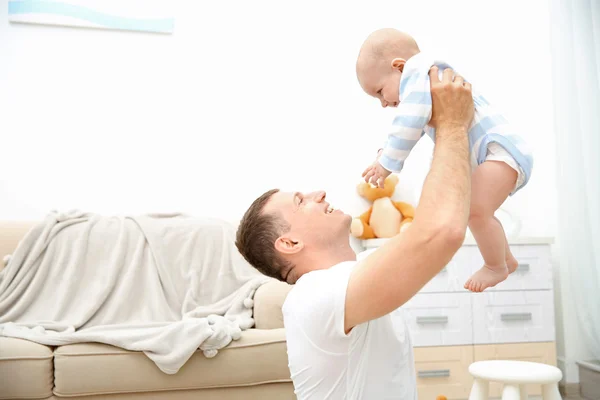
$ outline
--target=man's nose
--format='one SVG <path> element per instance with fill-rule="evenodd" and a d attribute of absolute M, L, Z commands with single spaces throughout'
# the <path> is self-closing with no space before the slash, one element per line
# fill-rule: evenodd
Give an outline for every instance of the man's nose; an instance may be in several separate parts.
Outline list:
<path fill-rule="evenodd" d="M 311 193 L 310 196 L 313 200 L 317 202 L 321 202 L 325 199 L 326 195 L 326 192 L 324 191 L 317 191 Z"/>

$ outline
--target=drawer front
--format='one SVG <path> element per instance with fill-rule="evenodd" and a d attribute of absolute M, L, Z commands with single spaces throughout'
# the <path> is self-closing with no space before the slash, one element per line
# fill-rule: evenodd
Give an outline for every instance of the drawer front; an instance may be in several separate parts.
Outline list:
<path fill-rule="evenodd" d="M 552 275 L 551 254 L 549 245 L 510 245 L 511 251 L 519 263 L 518 269 L 504 281 L 492 288 L 487 288 L 485 292 L 494 291 L 531 290 L 553 289 Z M 479 270 L 484 264 L 483 258 L 477 246 L 471 245 L 463 246 L 455 256 L 458 262 L 464 265 L 468 265 L 469 272 L 469 276 Z"/>
<path fill-rule="evenodd" d="M 519 264 L 517 270 L 505 281 L 498 285 L 497 290 L 514 290 L 537 289 L 553 289 L 552 274 L 552 269 L 550 247 L 547 245 L 512 245 L 511 250 Z"/>
<path fill-rule="evenodd" d="M 528 361 L 546 364 L 556 366 L 556 346 L 555 342 L 544 342 L 540 343 L 523 343 L 490 345 L 474 345 L 474 361 L 491 360 L 507 360 Z M 490 397 L 500 397 L 502 393 L 502 385 L 494 382 L 490 382 Z M 541 395 L 541 385 L 527 385 L 527 391 L 529 395 L 537 396 Z"/>
<path fill-rule="evenodd" d="M 555 340 L 553 293 L 550 289 L 541 291 L 485 292 L 472 295 L 473 309 L 473 338 L 475 344 L 534 342 L 546 342 Z"/>
<path fill-rule="evenodd" d="M 465 249 L 461 248 L 444 268 L 420 290 L 420 293 L 436 293 L 459 292 L 468 292 L 464 287 L 465 283 L 471 274 L 470 264 L 466 263 L 464 255 Z"/>
<path fill-rule="evenodd" d="M 472 385 L 472 378 L 468 372 L 468 367 L 473 361 L 473 346 L 448 346 L 446 347 L 438 347 L 414 348 L 415 360 L 415 365 L 417 380 L 417 387 L 419 399 L 435 399 L 438 395 L 443 395 L 450 399 L 466 399 L 469 395 L 470 389 Z"/>
<path fill-rule="evenodd" d="M 510 246 L 512 252 L 519 263 L 518 269 L 504 281 L 492 288 L 488 288 L 485 292 L 496 291 L 531 290 L 553 289 L 550 244 L 516 244 Z M 457 252 L 445 268 L 424 286 L 419 293 L 434 293 L 469 292 L 463 287 L 467 280 L 484 265 L 483 258 L 477 245 L 471 244 L 465 244 Z M 384 242 L 384 239 L 372 239 L 372 243 L 363 254 L 367 254 L 373 251 Z"/>
<path fill-rule="evenodd" d="M 411 300 L 401 307 L 409 327 L 412 341 L 415 347 L 426 346 L 439 346 L 473 344 L 471 300 L 469 293 L 427 293 L 415 295 Z"/>

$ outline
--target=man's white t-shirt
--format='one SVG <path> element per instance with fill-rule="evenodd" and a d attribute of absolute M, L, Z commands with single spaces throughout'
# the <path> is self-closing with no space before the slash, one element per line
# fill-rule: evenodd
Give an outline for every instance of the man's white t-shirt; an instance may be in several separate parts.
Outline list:
<path fill-rule="evenodd" d="M 346 289 L 351 271 L 358 261 L 351 261 L 338 264 L 326 270 L 316 270 L 302 276 L 289 293 L 283 305 L 284 325 L 286 329 L 288 360 L 296 395 L 299 400 L 310 399 L 378 400 L 387 399 L 416 400 L 417 396 L 413 351 L 408 328 L 400 311 L 356 326 L 346 335 L 344 331 L 344 320 Z"/>

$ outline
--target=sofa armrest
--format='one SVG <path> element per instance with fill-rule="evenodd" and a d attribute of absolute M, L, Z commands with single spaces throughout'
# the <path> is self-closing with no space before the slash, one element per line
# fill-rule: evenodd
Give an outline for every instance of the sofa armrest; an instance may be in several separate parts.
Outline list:
<path fill-rule="evenodd" d="M 35 221 L 0 221 L 0 271 L 5 267 L 3 259 L 7 255 L 12 254 L 18 245 L 19 241 L 23 239 L 28 232 L 37 222 Z"/>
<path fill-rule="evenodd" d="M 282 306 L 287 295 L 293 286 L 281 281 L 273 280 L 260 286 L 257 290 L 254 297 L 254 317 L 256 329 L 275 329 L 284 327 L 283 323 Z"/>

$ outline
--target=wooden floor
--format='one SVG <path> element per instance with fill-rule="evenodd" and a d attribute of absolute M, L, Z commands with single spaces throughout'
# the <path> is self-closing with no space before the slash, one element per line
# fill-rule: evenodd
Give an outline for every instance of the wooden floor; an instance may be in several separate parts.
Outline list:
<path fill-rule="evenodd" d="M 566 400 L 587 400 L 579 396 L 573 396 L 565 397 L 564 394 L 561 393 L 563 399 Z M 542 398 L 538 396 L 531 396 L 527 399 L 530 400 L 542 400 Z M 496 400 L 501 400 L 499 399 L 493 399 Z"/>
<path fill-rule="evenodd" d="M 567 397 L 565 394 L 565 387 L 561 386 L 560 388 L 561 394 L 564 400 L 586 400 L 578 394 L 579 388 L 577 384 L 574 385 L 574 387 L 569 388 L 568 392 L 570 393 Z M 577 394 L 572 394 L 575 393 Z"/>
<path fill-rule="evenodd" d="M 586 400 L 581 397 L 577 396 L 573 397 L 574 396 L 566 397 L 565 398 L 564 394 L 562 398 L 565 400 Z M 542 400 L 542 397 L 536 396 L 532 396 L 528 397 L 528 400 Z M 499 399 L 498 399 L 496 400 L 501 400 Z"/>

